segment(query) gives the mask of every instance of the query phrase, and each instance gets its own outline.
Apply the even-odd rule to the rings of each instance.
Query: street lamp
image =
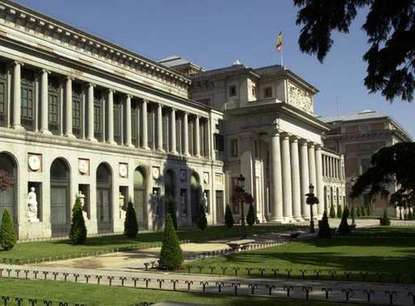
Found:
[[[239,191],[238,189],[239,194],[239,198],[241,207],[241,234],[242,238],[246,238],[247,234],[246,233],[245,219],[244,212],[244,193],[245,181],[245,177],[241,174],[238,178],[238,183]]]
[[[318,198],[315,196],[314,191],[314,186],[315,185],[311,184],[309,186],[309,193],[306,194],[306,205],[307,203],[310,207],[310,232],[313,233],[315,232],[314,225],[313,206],[314,204],[318,204],[319,202]]]

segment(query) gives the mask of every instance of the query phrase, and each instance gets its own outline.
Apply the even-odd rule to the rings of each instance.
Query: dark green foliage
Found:
[[[366,209],[366,215],[369,216],[371,215],[371,207],[368,205]]]
[[[356,210],[354,206],[352,206],[350,214],[351,215],[352,223],[353,224],[355,224]]]
[[[81,202],[79,197],[76,198],[75,204],[72,210],[72,220],[69,237],[70,237],[71,242],[76,245],[79,244],[84,244],[86,240],[87,235],[87,231],[84,220],[82,211]]]
[[[383,217],[379,219],[380,221],[380,225],[383,226],[389,226],[391,223],[387,213],[387,209],[385,209],[384,212]]]
[[[299,8],[296,23],[302,26],[299,42],[300,49],[304,52],[316,55],[319,60],[323,61],[333,44],[332,32],[348,33],[351,25],[361,9],[367,17],[362,27],[368,37],[369,47],[363,58],[367,63],[367,74],[364,80],[366,86],[370,92],[380,92],[389,100],[396,98],[408,101],[412,100],[415,87],[415,46],[412,42],[415,35],[415,1],[356,0],[340,1],[304,0],[294,0],[294,4]]]
[[[134,238],[137,236],[138,230],[138,225],[136,213],[132,202],[130,200],[127,205],[127,207],[124,225],[124,234],[129,238]]]
[[[176,270],[180,268],[184,260],[183,253],[174,227],[172,218],[169,213],[168,213],[166,218],[162,245],[160,253],[160,262],[159,264],[161,269]]]
[[[202,201],[200,204],[199,213],[199,215],[197,221],[197,227],[202,230],[205,230],[207,226],[206,210],[205,206]]]
[[[413,220],[414,218],[412,210],[410,209],[408,213],[408,220]]]
[[[15,230],[14,223],[7,209],[5,209],[2,217],[0,229],[0,243],[1,247],[5,250],[10,250],[13,248],[16,243],[17,237],[16,239],[16,234]]]
[[[225,224],[228,228],[232,228],[234,224],[234,220],[232,212],[229,203],[227,206],[226,204],[225,215]]]
[[[335,218],[336,216],[336,212],[333,204],[331,204],[330,209],[330,214],[329,212],[330,218]]]
[[[257,218],[256,217],[255,210],[253,204],[251,203],[249,207],[248,212],[246,217],[246,221],[249,226],[253,226]]]
[[[349,234],[351,230],[349,225],[348,223],[349,211],[347,207],[345,207],[343,213],[340,225],[339,226],[338,231],[340,235],[345,235]]]
[[[166,195],[163,200],[166,210],[166,218],[169,213],[172,218],[173,224],[175,229],[177,230],[177,218],[176,211],[177,213],[176,203],[173,197],[169,195]]]
[[[318,225],[319,229],[318,234],[319,238],[331,238],[331,231],[328,220],[327,213],[325,210],[323,214],[322,220],[319,220]]]
[[[341,218],[343,214],[342,207],[341,205],[337,205],[337,218],[341,219],[339,218]]]

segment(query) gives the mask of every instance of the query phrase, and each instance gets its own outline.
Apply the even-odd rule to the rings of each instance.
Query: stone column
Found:
[[[176,154],[177,154],[176,143],[176,111],[173,107],[171,110],[171,129],[170,127],[171,135],[171,153]]]
[[[195,149],[195,156],[200,158],[201,157],[200,150],[200,118],[197,114],[195,120],[195,132],[196,136],[195,139],[196,144]]]
[[[12,125],[14,129],[23,129],[22,125],[21,124],[21,68],[22,64],[16,61],[14,62],[13,71],[13,121]]]
[[[91,141],[97,141],[94,136],[94,89],[95,85],[89,82],[88,87],[88,94],[87,98],[88,108],[88,128],[87,139]]]
[[[317,187],[316,185],[317,197],[319,198],[318,211],[318,215],[322,215],[324,211],[324,188],[322,174],[322,150],[320,145],[317,145],[316,150],[316,181]]]
[[[159,151],[163,151],[163,133],[162,128],[163,130],[162,119],[162,105],[160,104],[158,104],[157,113],[157,148]]]
[[[293,216],[297,221],[301,221],[301,198],[300,175],[300,167],[299,160],[298,143],[298,139],[294,136],[291,142],[291,164],[292,186],[292,200]]]
[[[315,148],[313,143],[310,143],[308,147],[308,151],[309,173],[309,183],[313,185],[315,188],[315,194],[316,192],[316,174],[315,155]],[[316,209],[315,204],[313,207],[314,217],[316,217],[316,213],[315,215]]]
[[[41,76],[41,83],[40,88],[41,86],[40,92],[41,92],[40,96],[41,112],[41,125],[40,129],[41,133],[47,134],[51,134],[51,133],[48,129],[48,77],[49,71],[45,69],[42,69]]]
[[[182,153],[186,156],[189,156],[189,144],[188,127],[188,113],[186,112],[184,112],[183,119],[183,143],[184,149],[183,147],[184,152]]]
[[[271,196],[272,210],[271,215],[272,221],[281,222],[283,221],[283,199],[282,182],[281,155],[281,151],[280,136],[278,131],[274,131],[271,137],[271,189]]]
[[[72,138],[75,137],[73,134],[72,119],[73,115],[72,114],[72,84],[73,78],[69,76],[68,76],[66,80],[65,96],[66,106],[66,115],[65,113],[66,118],[66,122],[65,135]]]
[[[285,221],[291,221],[292,217],[292,193],[291,167],[290,144],[290,139],[289,135],[285,134],[282,140],[282,163],[283,185],[283,193],[284,213],[284,217]]]
[[[309,172],[308,151],[308,145],[306,140],[303,140],[301,144],[301,194],[302,212],[303,218],[308,219],[310,218],[310,212],[309,207],[306,203],[306,198],[305,193],[306,195],[309,191]]]
[[[148,129],[147,116],[148,118],[147,111],[147,104],[148,104],[147,100],[143,100],[142,107],[142,112],[141,110],[142,118],[142,145],[144,149],[149,150],[148,141]]]
[[[126,146],[130,147],[134,146],[132,144],[132,136],[131,117],[131,95],[129,95],[127,94],[125,102],[125,106],[126,112],[125,110],[126,120],[126,131],[125,136],[126,142]]]
[[[107,140],[109,144],[115,145],[116,143],[114,139],[114,109],[113,105],[114,101],[114,90],[110,89],[108,89],[107,96],[108,105],[107,110],[108,108],[108,138]]]

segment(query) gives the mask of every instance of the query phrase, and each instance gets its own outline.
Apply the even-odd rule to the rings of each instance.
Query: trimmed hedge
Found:
[[[16,235],[14,223],[7,209],[5,209],[2,217],[0,229],[0,243],[1,247],[5,250],[10,250],[15,246],[17,238]]]
[[[231,228],[232,228],[234,224],[234,220],[232,212],[229,204],[226,205],[225,214],[225,223],[226,227]]]
[[[138,225],[136,213],[132,202],[130,200],[127,205],[127,207],[124,225],[124,233],[126,237],[131,238],[136,238],[139,228],[138,230]]]
[[[175,270],[179,269],[183,263],[184,259],[183,253],[174,227],[172,218],[170,214],[167,214],[165,225],[163,241],[160,253],[160,262],[159,264],[161,269],[171,270]]]
[[[86,240],[87,236],[87,230],[86,228],[82,210],[80,198],[78,196],[75,202],[75,204],[72,210],[72,220],[69,237],[70,237],[71,242],[76,245],[79,244],[84,244]]]

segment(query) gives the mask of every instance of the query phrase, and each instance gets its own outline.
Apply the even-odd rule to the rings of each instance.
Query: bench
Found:
[[[243,239],[239,240],[227,242],[227,244],[232,250],[233,251],[239,251],[244,249],[250,244],[255,242],[255,240],[251,239]]]

